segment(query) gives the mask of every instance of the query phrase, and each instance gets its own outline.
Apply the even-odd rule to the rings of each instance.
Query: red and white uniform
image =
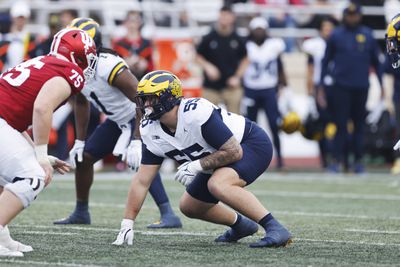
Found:
[[[32,59],[20,64],[1,75],[0,82],[0,117],[4,119],[9,125],[20,132],[25,131],[32,123],[33,106],[36,98],[44,84],[50,79],[58,76],[64,78],[71,85],[71,95],[79,93],[82,89],[84,84],[84,80],[82,70],[76,65],[70,62],[51,56],[45,56]]]
[[[38,183],[39,186],[32,185],[33,189],[29,192],[20,192],[21,188],[11,185],[21,178],[29,182],[30,177],[43,180],[45,176],[44,171],[36,159],[34,149],[30,143],[22,136],[21,132],[25,131],[32,123],[33,109],[34,103],[41,89],[46,82],[54,77],[62,77],[70,84],[71,90],[71,95],[79,93],[82,89],[84,85],[84,77],[81,69],[76,65],[68,61],[62,60],[53,56],[42,56],[27,61],[20,64],[4,73],[0,77],[0,186],[4,186],[19,196],[25,207],[30,203],[43,188],[43,183]]]

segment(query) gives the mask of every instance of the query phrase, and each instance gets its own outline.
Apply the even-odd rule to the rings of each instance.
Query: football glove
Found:
[[[309,113],[312,117],[313,119],[317,119],[319,117],[319,113],[317,107],[315,98],[311,96],[308,96],[307,99],[307,105],[309,109]]]
[[[126,242],[128,245],[132,245],[133,243],[134,233],[133,231],[134,221],[129,219],[123,219],[121,223],[121,228],[118,235],[116,239],[112,244],[114,245],[118,245],[118,246],[122,245]]]
[[[380,101],[372,110],[367,116],[366,118],[366,122],[371,125],[375,125],[378,124],[383,112],[384,112],[385,108],[385,103],[384,101]]]
[[[174,178],[176,180],[182,184],[186,187],[191,184],[197,174],[203,170],[202,166],[201,168],[200,160],[195,160],[197,161],[190,162],[186,162],[179,166],[176,174]]]
[[[76,139],[74,145],[70,151],[69,154],[71,165],[74,168],[76,168],[76,161],[78,162],[82,162],[83,160],[83,152],[85,144],[85,141],[83,141]]]
[[[400,141],[399,139],[395,145],[394,144],[393,150],[399,150],[400,148]]]
[[[141,140],[132,140],[126,150],[122,158],[122,160],[127,162],[128,165],[132,170],[137,171],[141,162],[142,150],[142,144]]]

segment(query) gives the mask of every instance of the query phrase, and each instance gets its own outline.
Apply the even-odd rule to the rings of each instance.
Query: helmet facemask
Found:
[[[98,60],[98,56],[95,54],[93,53],[86,55],[88,66],[84,71],[83,69],[83,73],[85,77],[85,81],[88,81],[94,78],[97,66]]]
[[[400,66],[400,58],[398,46],[398,42],[397,37],[395,38],[388,38],[386,35],[386,46],[387,52],[391,60],[393,69],[394,68],[399,68]]]
[[[166,90],[166,91],[149,94],[139,94],[136,98],[136,103],[139,108],[146,119],[155,120],[160,119],[162,115],[172,110],[174,106],[180,103],[181,98],[177,98],[169,91],[171,90]]]

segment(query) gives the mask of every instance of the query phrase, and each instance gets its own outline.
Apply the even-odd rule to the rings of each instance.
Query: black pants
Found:
[[[345,161],[345,156],[346,146],[348,146],[349,152],[353,152],[354,156],[355,162],[359,162],[362,158],[363,154],[363,148],[364,128],[366,112],[366,103],[368,95],[368,88],[344,88],[336,85],[332,90],[331,94],[332,98],[332,105],[331,109],[333,113],[333,120],[337,127],[337,132],[334,141],[333,155],[335,160],[339,163]],[[352,121],[354,129],[350,137],[347,126],[349,121]]]

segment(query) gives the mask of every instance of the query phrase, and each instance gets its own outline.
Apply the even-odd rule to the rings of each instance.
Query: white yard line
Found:
[[[391,246],[400,247],[400,243],[390,243],[376,242],[362,241],[358,241],[340,240],[320,239],[316,239],[300,238],[296,238],[295,237],[294,242],[296,242],[296,240],[309,242],[326,243],[341,243],[350,244],[363,245],[382,246]]]
[[[365,181],[382,184],[387,184],[390,182],[399,181],[399,178],[388,173],[370,173],[364,176],[347,174],[339,175],[334,175],[321,172],[314,173],[306,172],[295,172],[282,174],[274,172],[266,172],[257,179],[285,182],[312,182],[317,181],[330,184],[363,184]],[[95,173],[95,180],[102,181],[130,181],[134,174],[134,172],[101,172],[99,173]],[[58,181],[74,181],[74,173],[70,173],[63,175],[55,174],[54,183]],[[174,173],[161,173],[162,179],[165,180],[174,180]]]
[[[394,221],[400,220],[400,217],[393,216],[389,217],[381,217],[373,216],[361,215],[351,214],[331,213],[310,212],[286,211],[283,211],[280,210],[272,212],[275,214],[298,216],[322,217],[333,218],[342,218],[357,219],[378,220],[396,220]]]
[[[294,237],[294,241],[318,242],[319,243],[335,243],[354,244],[361,245],[384,246],[393,246],[400,247],[400,243],[387,243],[381,242],[359,241],[343,240],[321,239],[299,238]],[[151,236],[198,236],[215,237],[222,232],[192,232],[170,231],[163,231],[135,231],[135,233]],[[95,231],[107,232],[114,233],[118,232],[118,229],[108,228],[85,227],[69,226],[56,226],[34,225],[13,225],[9,227],[30,228],[49,228],[53,229],[54,228],[74,230]],[[351,230],[350,228],[345,230]]]
[[[77,235],[78,233],[61,232],[57,232],[43,231],[20,231],[22,232],[18,232],[18,234],[24,234],[41,235],[57,235],[66,236]]]
[[[366,233],[377,234],[400,234],[400,231],[389,231],[373,229],[345,229],[346,232]]]
[[[370,194],[348,193],[341,193],[319,192],[308,192],[286,191],[258,190],[250,189],[251,192],[258,196],[268,196],[298,198],[310,198],[333,199],[339,199],[362,200],[370,200],[377,201],[375,200],[386,201],[400,201],[400,195],[394,194]],[[93,190],[102,191],[119,191],[123,192],[127,194],[128,190],[127,188],[117,188],[102,186],[94,186]],[[173,188],[168,188],[168,192],[182,192],[184,191],[179,189]],[[66,189],[66,186],[60,185],[56,185],[57,189]],[[73,187],[68,185],[68,189],[74,189]]]
[[[100,265],[86,265],[77,263],[57,262],[38,261],[26,260],[28,261],[21,260],[17,260],[8,258],[5,259],[0,259],[0,263],[8,263],[23,264],[30,265],[49,266],[53,266],[72,267],[103,267]]]
[[[308,198],[312,198],[335,199],[341,199],[364,200],[371,200],[394,201],[400,201],[400,195],[384,194],[368,194],[346,193],[338,193],[316,192],[306,192],[284,191],[276,191],[254,190],[250,191],[257,195],[270,196],[291,197]]]
[[[321,217],[344,218],[357,219],[380,220],[396,220],[394,221],[400,220],[400,217],[395,216],[387,217],[382,217],[362,215],[350,214],[332,213],[310,212],[288,211],[281,210],[273,211],[274,214],[289,215],[298,216]],[[101,203],[96,202],[92,202],[88,205],[91,207],[115,208],[124,209],[126,204]],[[60,205],[75,206],[75,202],[52,201],[42,200],[38,200],[33,203],[37,203],[39,205]],[[146,209],[158,210],[158,208],[154,206],[145,206],[145,210]]]

